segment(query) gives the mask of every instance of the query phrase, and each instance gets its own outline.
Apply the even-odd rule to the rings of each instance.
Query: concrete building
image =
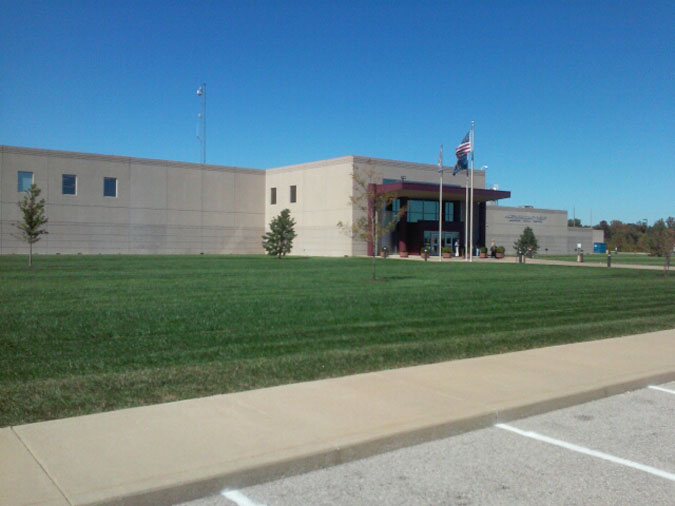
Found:
[[[387,246],[393,254],[403,250],[416,255],[427,240],[435,248],[438,238],[439,177],[437,166],[355,156],[339,158],[266,170],[266,195],[265,224],[285,208],[289,208],[296,221],[297,238],[294,242],[293,254],[332,256],[368,254],[368,246],[362,241],[354,240],[337,228],[337,222],[352,223],[362,216],[350,200],[356,192],[352,174],[372,172],[376,192],[388,195],[392,201],[387,212],[391,213],[405,205],[408,211],[392,233],[375,247]],[[448,245],[453,240],[463,241],[464,233],[465,200],[464,175],[445,174],[443,192],[444,207],[443,242]],[[474,236],[477,243],[484,237],[485,203],[489,200],[508,198],[510,193],[485,189],[485,172],[476,170],[474,178],[475,224]],[[385,220],[388,216],[379,216],[378,220]]]
[[[439,176],[435,165],[350,156],[264,170],[4,146],[0,146],[0,254],[26,253],[26,245],[17,238],[15,224],[19,219],[18,202],[26,188],[35,182],[44,192],[49,233],[34,248],[35,253],[151,253],[156,254],[209,253],[262,253],[261,237],[271,219],[287,207],[296,221],[297,236],[292,253],[299,255],[339,256],[365,255],[370,249],[363,241],[353,240],[337,227],[337,222],[352,223],[363,215],[351,201],[356,192],[352,174],[372,173],[373,192],[390,197],[390,205],[377,219],[384,220],[403,207],[406,213],[391,234],[370,248],[378,250],[386,245],[393,254],[403,250],[415,255],[427,243],[436,251],[439,244]],[[492,239],[508,249],[527,223],[535,224],[535,219],[512,217],[524,214],[522,209],[501,207],[486,204],[510,197],[510,192],[485,189],[485,171],[476,170],[474,177],[474,242],[476,246],[488,244]],[[444,173],[442,245],[463,245],[466,216],[465,175]],[[566,229],[566,211],[528,210],[527,214],[545,217],[534,231],[540,240],[541,252],[567,252],[578,237]]]
[[[531,228],[537,240],[539,248],[539,254],[563,254],[576,252],[580,243],[582,250],[586,253],[593,253],[593,242],[604,242],[603,231],[579,227],[568,227],[568,218],[567,211],[560,210],[538,209],[531,206],[512,207],[493,205],[488,205],[487,210],[486,237],[488,247],[493,241],[497,244],[505,247],[507,254],[515,253],[513,245],[519,238],[527,226]]]
[[[264,232],[265,207],[262,198],[265,185],[265,172],[257,170],[142,159],[0,146],[0,254],[25,253],[27,247],[14,236],[16,229],[13,224],[20,218],[17,203],[26,184],[33,182],[41,188],[49,221],[47,228],[49,233],[33,248],[36,253],[243,253],[257,253],[261,252],[260,237]]]

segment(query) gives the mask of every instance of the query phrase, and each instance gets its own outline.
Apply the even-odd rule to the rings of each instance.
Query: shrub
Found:
[[[538,248],[538,244],[532,229],[530,227],[526,227],[523,232],[518,241],[513,244],[514,249],[518,252],[524,253],[528,252],[532,255],[536,253]]]
[[[276,256],[279,258],[291,252],[293,239],[297,236],[294,230],[295,220],[290,217],[290,210],[284,209],[281,213],[270,222],[270,231],[263,236],[263,246],[269,255]]]

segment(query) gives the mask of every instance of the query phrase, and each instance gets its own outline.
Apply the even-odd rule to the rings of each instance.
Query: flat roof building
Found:
[[[34,182],[42,189],[45,200],[49,234],[34,246],[35,253],[141,253],[164,254],[203,253],[263,253],[261,237],[272,218],[287,207],[296,221],[296,234],[292,254],[326,256],[363,255],[387,246],[393,254],[403,250],[416,255],[426,243],[436,252],[439,242],[439,173],[436,165],[351,156],[274,168],[265,170],[5,146],[0,146],[0,254],[26,253],[26,245],[17,238],[15,224],[20,218],[17,203],[25,190]],[[372,172],[375,193],[390,196],[390,205],[377,219],[383,220],[403,207],[406,211],[396,228],[378,244],[369,245],[348,236],[337,227],[338,222],[352,223],[361,217],[361,211],[351,202],[357,188],[351,175]],[[506,217],[507,208],[486,204],[510,197],[510,192],[485,189],[485,171],[476,170],[474,176],[474,246],[484,245],[494,238],[509,250],[511,238],[522,224]],[[446,170],[444,176],[441,246],[463,246],[467,213],[464,174],[453,175]],[[550,252],[568,252],[568,237],[552,237],[562,232],[562,223],[566,224],[566,211],[547,211],[542,237],[548,237],[547,227],[551,224]]]

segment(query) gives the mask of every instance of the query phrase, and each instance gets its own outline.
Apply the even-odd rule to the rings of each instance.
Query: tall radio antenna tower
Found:
[[[197,91],[197,95],[201,97],[201,111],[198,116],[200,121],[199,124],[199,132],[197,137],[200,141],[201,145],[201,163],[204,164],[206,163],[206,84],[203,82]]]

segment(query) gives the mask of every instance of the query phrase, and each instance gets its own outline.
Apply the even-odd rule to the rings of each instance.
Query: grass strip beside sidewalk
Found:
[[[259,256],[38,256],[33,271],[23,267],[24,257],[0,256],[0,426],[16,424],[294,382],[371,371],[675,327],[675,277],[664,278],[658,271],[571,269],[565,267],[492,263],[377,261],[382,282],[369,282],[369,259],[289,258],[282,260]]]

